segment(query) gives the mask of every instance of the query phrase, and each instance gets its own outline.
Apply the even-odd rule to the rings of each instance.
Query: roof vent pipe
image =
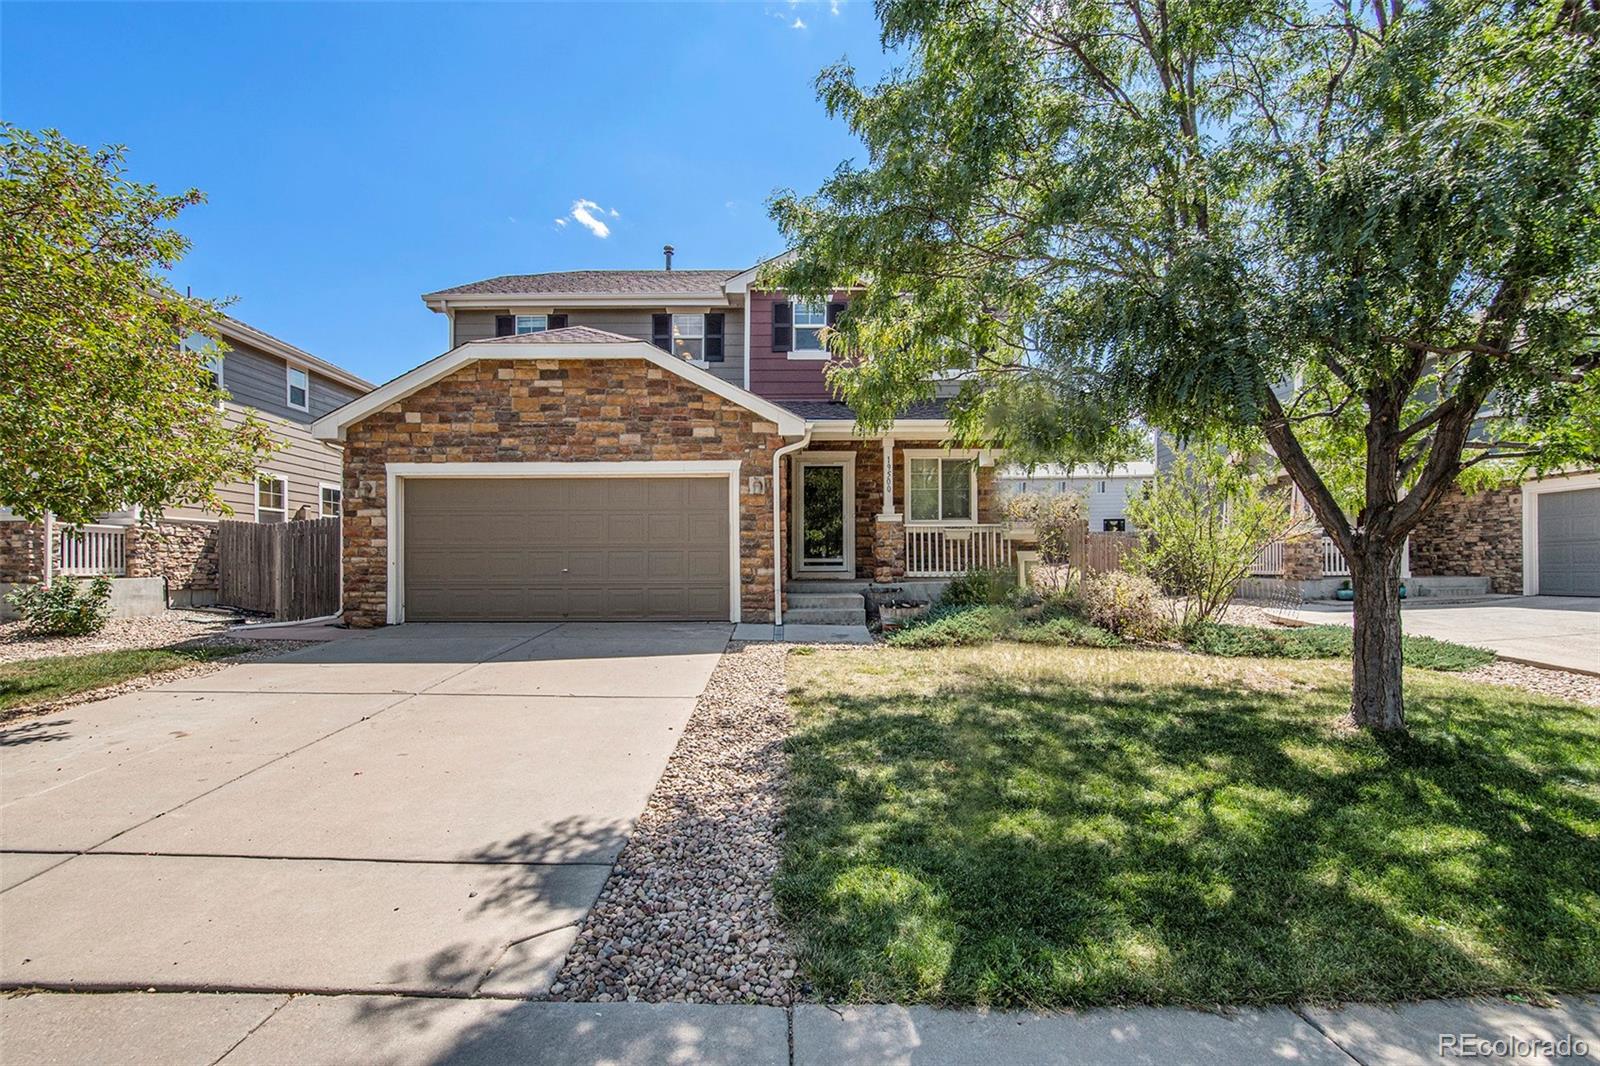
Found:
[[[673,246],[669,244],[663,247],[665,262],[665,271],[672,271],[672,260],[674,252]]]

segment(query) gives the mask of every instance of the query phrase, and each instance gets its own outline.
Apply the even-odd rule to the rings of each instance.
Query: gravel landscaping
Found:
[[[115,650],[168,647],[180,644],[195,646],[234,643],[227,633],[228,627],[242,620],[243,616],[225,609],[212,610],[168,610],[154,616],[110,620],[101,632],[91,635],[67,637],[35,637],[26,635],[23,621],[0,622],[0,663]]]
[[[1459,673],[1462,679],[1522,689],[1544,695],[1567,699],[1594,706],[1600,706],[1600,678],[1561,670],[1536,667],[1502,660]]]
[[[795,961],[781,929],[770,885],[781,855],[780,821],[786,764],[782,746],[790,723],[784,688],[786,645],[735,642],[724,653],[638,823],[549,992],[553,999],[598,1002],[628,1001],[787,1004],[794,998]]]

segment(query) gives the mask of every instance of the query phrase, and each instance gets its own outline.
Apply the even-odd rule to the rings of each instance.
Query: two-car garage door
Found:
[[[538,478],[408,478],[404,484],[403,609],[407,621],[617,619],[728,620],[730,613],[729,481],[726,477],[542,477]]]

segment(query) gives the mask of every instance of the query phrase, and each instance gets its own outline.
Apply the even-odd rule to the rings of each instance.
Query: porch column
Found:
[[[874,523],[873,559],[874,563],[873,580],[878,583],[892,583],[905,577],[905,534],[901,515],[896,512],[894,488],[894,439],[886,435],[882,440],[883,482],[883,506]]]

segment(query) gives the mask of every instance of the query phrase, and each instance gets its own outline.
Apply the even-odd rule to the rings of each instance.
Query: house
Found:
[[[279,448],[265,460],[255,479],[218,486],[219,495],[233,512],[225,516],[192,507],[173,507],[153,522],[142,522],[134,509],[105,515],[99,522],[80,531],[64,531],[51,524],[49,572],[73,575],[106,574],[118,578],[113,600],[120,613],[147,613],[167,607],[214,604],[218,592],[216,526],[220,518],[265,522],[340,514],[342,454],[339,445],[313,438],[312,421],[373,388],[370,382],[234,318],[222,316],[214,324],[213,338],[223,350],[212,366],[228,421],[237,424],[251,412],[269,425]],[[38,582],[46,571],[45,524],[24,522],[0,509],[0,586]]]
[[[976,566],[1012,565],[1014,544],[997,518],[995,452],[945,447],[950,426],[938,402],[905,411],[885,433],[858,434],[853,410],[836,400],[825,382],[824,328],[836,319],[850,294],[810,302],[758,287],[757,269],[675,270],[662,270],[567,271],[497,277],[428,293],[422,299],[445,320],[449,350],[315,422],[317,438],[344,446],[344,615],[357,627],[426,620],[549,619],[693,619],[756,622],[861,622],[866,588],[947,577]]]
[[[1096,532],[1132,532],[1137,529],[1127,513],[1127,503],[1157,474],[1154,462],[1133,462],[1114,465],[1110,470],[1098,471],[1045,464],[1032,467],[1009,466],[1000,470],[997,476],[999,489],[1002,495],[1026,493],[1045,494],[1077,494],[1084,497],[1088,530]]]

